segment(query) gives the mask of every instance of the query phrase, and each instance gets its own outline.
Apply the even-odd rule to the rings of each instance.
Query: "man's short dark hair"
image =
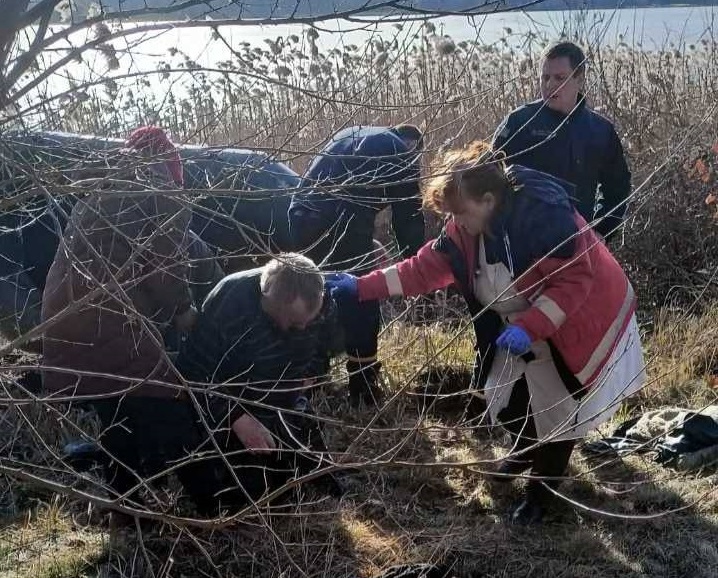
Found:
[[[584,52],[579,46],[572,42],[565,41],[563,42],[557,42],[550,45],[545,49],[542,55],[542,60],[550,60],[565,57],[569,59],[570,64],[574,71],[574,76],[585,74],[586,64],[586,57]]]
[[[410,124],[403,123],[393,127],[393,131],[401,138],[414,146],[411,147],[418,152],[423,150],[424,143],[423,140],[423,133],[417,126]]]

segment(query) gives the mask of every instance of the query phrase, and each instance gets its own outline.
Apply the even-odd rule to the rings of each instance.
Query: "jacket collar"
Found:
[[[575,195],[575,186],[566,181],[545,173],[519,165],[510,165],[506,171],[506,176],[510,184],[510,191],[505,196],[504,201],[498,211],[491,220],[490,235],[496,238],[500,238],[509,230],[512,219],[515,217],[517,196],[521,194],[529,195],[542,203],[553,205],[565,204],[570,205],[570,198]],[[524,186],[528,188],[522,193]]]
[[[579,93],[576,105],[568,115],[551,109],[545,105],[542,99],[535,101],[538,104],[542,105],[547,114],[549,114],[557,118],[564,119],[567,117],[576,117],[582,114],[588,108],[587,101],[585,94]]]

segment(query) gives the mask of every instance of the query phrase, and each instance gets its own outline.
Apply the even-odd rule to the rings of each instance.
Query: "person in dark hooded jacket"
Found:
[[[349,274],[337,274],[329,281],[336,299],[380,300],[392,296],[411,296],[428,293],[454,284],[461,290],[473,317],[477,340],[476,388],[483,388],[491,421],[502,425],[510,432],[514,445],[494,477],[508,479],[530,469],[531,477],[524,500],[513,513],[513,520],[524,523],[539,521],[565,471],[576,440],[614,414],[625,397],[639,390],[645,379],[640,337],[635,317],[636,300],[629,280],[606,246],[573,207],[565,183],[547,174],[516,165],[509,166],[485,143],[477,142],[466,148],[449,152],[432,168],[435,175],[424,191],[425,205],[451,217],[439,238],[423,246],[415,256],[357,279]]]
[[[373,238],[376,215],[384,208],[391,207],[393,228],[401,257],[412,256],[423,243],[425,233],[419,188],[419,159],[424,140],[421,131],[413,125],[400,125],[393,127],[358,126],[344,129],[335,134],[311,163],[303,176],[301,192],[294,195],[289,210],[290,233],[296,250],[304,251],[325,270],[339,270],[365,273],[382,265],[383,253],[376,248]],[[380,322],[378,304],[353,305],[340,303],[339,313],[346,336],[350,397],[355,403],[361,399],[369,403],[375,403],[382,397],[377,382],[380,365],[377,361],[377,344]]]

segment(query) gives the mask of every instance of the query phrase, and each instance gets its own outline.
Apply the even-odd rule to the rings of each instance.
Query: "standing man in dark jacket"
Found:
[[[311,260],[300,255],[284,253],[261,268],[228,275],[214,287],[203,304],[198,321],[177,361],[178,368],[187,380],[209,384],[203,404],[221,446],[232,452],[227,461],[233,466],[234,476],[223,462],[218,464],[215,490],[205,489],[212,494],[217,494],[228,505],[246,502],[247,498],[257,499],[268,490],[279,488],[297,472],[302,475],[319,466],[326,452],[320,431],[310,414],[307,394],[321,370],[317,362],[335,325],[335,306],[333,300],[325,295],[323,276]],[[330,476],[322,480],[324,490],[336,492],[339,488]]]
[[[607,239],[622,223],[625,211],[625,201],[631,191],[630,174],[620,140],[611,122],[588,107],[583,92],[585,80],[586,57],[578,46],[570,42],[561,42],[549,46],[542,56],[540,77],[541,99],[517,108],[506,117],[495,133],[493,147],[506,153],[509,164],[518,164],[553,175],[573,184],[576,190],[573,201],[578,211],[589,223],[596,221],[594,228]]]
[[[414,125],[400,125],[392,127],[355,126],[339,131],[313,160],[303,177],[302,192],[294,195],[289,210],[290,233],[296,249],[304,251],[325,269],[367,273],[381,264],[383,256],[374,246],[373,237],[376,215],[384,208],[391,207],[393,228],[402,258],[414,255],[424,242],[424,225],[419,188],[420,167],[419,159],[423,144],[423,134]],[[350,397],[354,403],[361,399],[375,404],[382,395],[377,383],[380,364],[376,360],[380,316],[378,303],[362,304],[358,310],[355,305],[339,303],[339,315],[346,334]]]

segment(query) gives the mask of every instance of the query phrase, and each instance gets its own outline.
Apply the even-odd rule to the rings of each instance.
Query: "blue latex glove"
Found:
[[[358,281],[356,276],[346,273],[333,273],[335,274],[330,274],[325,277],[325,287],[327,287],[334,298],[338,300],[345,299],[349,299],[358,300]]]
[[[519,356],[529,352],[531,345],[531,339],[527,333],[521,328],[517,326],[509,325],[502,333],[497,340],[496,344],[498,348],[506,350],[512,354]]]

